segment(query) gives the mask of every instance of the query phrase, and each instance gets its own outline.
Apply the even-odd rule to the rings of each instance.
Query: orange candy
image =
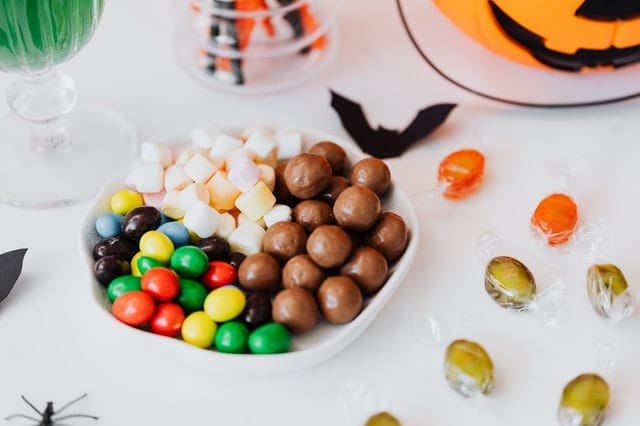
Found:
[[[578,219],[578,215],[577,206],[573,199],[565,194],[555,193],[542,200],[538,205],[531,219],[532,225],[540,230],[546,237],[550,246],[556,246],[567,242],[573,233],[576,227]]]
[[[477,189],[482,182],[484,171],[484,166],[485,160],[483,154],[476,150],[472,149],[464,149],[449,154],[440,164],[438,172],[438,180],[445,185],[443,196],[452,199],[460,199],[469,195]]]

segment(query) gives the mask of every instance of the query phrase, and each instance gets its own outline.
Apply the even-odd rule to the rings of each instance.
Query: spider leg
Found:
[[[80,417],[86,418],[90,418],[96,420],[99,418],[96,416],[84,414],[70,414],[54,419],[53,418],[51,419],[55,422],[59,420],[64,420],[64,419]]]
[[[21,395],[21,397],[32,409],[36,411],[39,415],[44,416],[44,414],[37,409],[30,401],[28,401],[24,395]]]
[[[9,420],[15,418],[22,418],[35,421],[39,423],[37,424],[40,425],[41,423],[41,419],[37,419],[33,417],[21,414],[13,414],[15,415],[11,415],[4,418],[4,420]]]
[[[59,409],[54,413],[57,414],[58,414],[73,404],[86,397],[87,397],[87,393],[85,393],[83,394],[77,398],[69,402],[64,405]]]

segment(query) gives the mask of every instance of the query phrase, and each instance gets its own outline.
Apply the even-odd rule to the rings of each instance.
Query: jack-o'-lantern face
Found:
[[[586,67],[621,66],[640,61],[640,0],[434,0],[438,7],[463,31],[495,52],[522,63],[533,65],[544,65],[563,70],[578,71]]]

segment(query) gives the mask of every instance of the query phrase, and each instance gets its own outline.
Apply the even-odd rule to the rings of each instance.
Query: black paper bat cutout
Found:
[[[54,417],[70,406],[79,401],[88,395],[85,393],[79,397],[65,404],[59,409],[56,412],[53,407],[53,402],[48,401],[45,410],[42,412],[36,408],[33,404],[22,395],[21,398],[34,410],[40,415],[40,419],[23,414],[16,414],[5,417],[5,420],[10,420],[16,418],[26,419],[37,422],[34,426],[52,426],[56,425],[65,426],[58,421],[73,418],[89,418],[94,420],[98,420],[98,417],[92,415],[82,414],[70,414],[55,418]]]
[[[331,105],[339,116],[344,128],[364,152],[379,158],[390,158],[400,156],[414,143],[426,137],[444,122],[450,113],[458,105],[449,103],[433,105],[419,111],[408,127],[401,132],[379,126],[376,130],[371,127],[360,105],[332,91]]]
[[[22,270],[23,260],[28,249],[19,249],[4,253],[0,255],[0,303],[8,296],[15,284]]]

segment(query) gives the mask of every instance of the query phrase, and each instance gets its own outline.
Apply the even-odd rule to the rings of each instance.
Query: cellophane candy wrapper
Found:
[[[387,412],[395,415],[391,407],[389,407],[388,396],[384,393],[365,384],[355,381],[350,380],[345,382],[340,393],[339,399],[342,403],[342,407],[344,422],[342,423],[346,426],[365,425],[370,417],[378,413]]]

